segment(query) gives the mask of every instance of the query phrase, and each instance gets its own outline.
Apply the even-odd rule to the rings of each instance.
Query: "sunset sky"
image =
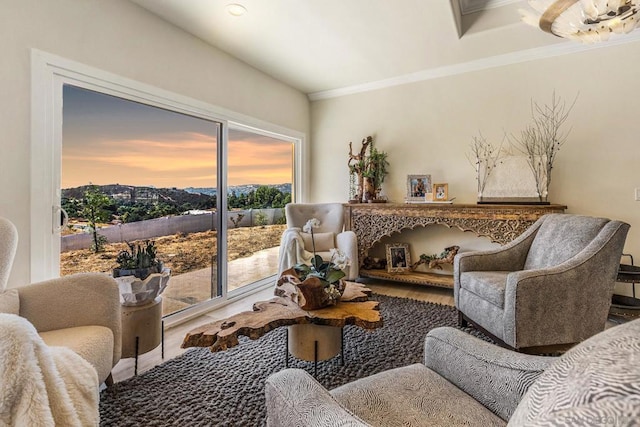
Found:
[[[163,187],[216,187],[216,139],[217,123],[156,108],[71,86],[65,84],[63,99],[62,188],[71,188],[91,183],[99,185],[114,184]],[[250,133],[229,129],[228,185],[254,184],[279,184],[291,182],[293,150],[292,143]]]

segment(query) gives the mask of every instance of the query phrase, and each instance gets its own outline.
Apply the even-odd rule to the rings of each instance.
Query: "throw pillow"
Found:
[[[315,248],[316,252],[326,252],[335,247],[334,237],[334,233],[330,232],[324,233],[313,233],[313,239],[315,242]],[[306,251],[312,252],[313,247],[311,234],[302,232],[301,234],[303,239]]]
[[[19,295],[17,289],[10,289],[0,293],[0,313],[14,314],[17,315],[19,314]]]

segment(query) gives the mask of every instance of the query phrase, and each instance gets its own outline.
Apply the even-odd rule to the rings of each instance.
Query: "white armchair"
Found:
[[[4,291],[17,247],[18,235],[15,226],[8,220],[0,217],[0,313],[14,314],[26,319],[34,326],[40,336],[48,346],[67,347],[89,362],[95,369],[100,383],[105,382],[109,385],[112,381],[111,370],[121,358],[121,308],[118,286],[114,279],[103,273],[80,273]]]
[[[330,249],[339,249],[349,258],[350,262],[346,277],[347,280],[355,280],[359,275],[357,243],[355,233],[351,231],[344,231],[344,215],[342,203],[327,203],[311,204],[291,203],[286,205],[285,210],[287,228],[282,236],[279,255],[279,267],[278,276],[284,271],[299,263],[309,263],[312,257],[312,249],[311,234],[301,231],[308,220],[315,218],[320,221],[320,226],[314,229],[314,237],[316,253],[326,261],[330,259]]]

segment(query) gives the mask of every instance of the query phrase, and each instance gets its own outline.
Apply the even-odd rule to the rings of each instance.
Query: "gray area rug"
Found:
[[[207,349],[193,349],[134,378],[118,383],[101,393],[100,408],[101,426],[265,426],[264,382],[269,375],[285,367],[285,328],[279,328],[254,341],[241,337],[240,345],[224,352],[212,353]],[[424,337],[433,327],[457,325],[457,315],[453,307],[402,298],[375,295],[371,298],[379,301],[385,326],[374,331],[366,331],[350,325],[345,328],[345,365],[341,366],[339,357],[318,364],[317,380],[330,389],[354,380],[389,369],[422,361]],[[305,362],[290,357],[289,367],[303,368],[313,375],[313,363]]]

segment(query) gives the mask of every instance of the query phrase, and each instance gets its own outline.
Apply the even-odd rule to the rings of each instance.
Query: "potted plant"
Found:
[[[123,250],[118,253],[116,260],[118,267],[113,269],[113,278],[125,276],[134,276],[142,280],[146,279],[150,274],[163,272],[163,264],[157,257],[157,251],[154,242],[148,240],[141,244],[134,244],[127,242],[129,250]]]
[[[310,265],[302,263],[284,271],[278,281],[276,286],[296,289],[292,293],[285,290],[276,290],[276,295],[282,296],[288,295],[304,310],[314,310],[337,304],[345,289],[346,285],[343,279],[346,275],[344,270],[349,264],[348,258],[338,249],[331,249],[331,259],[328,263],[316,254],[313,228],[320,227],[320,221],[312,217],[303,228],[303,231],[311,234],[313,249],[313,255]]]
[[[388,153],[378,150],[372,146],[370,148],[370,154],[368,158],[368,167],[364,174],[365,178],[365,196],[369,202],[384,201],[379,199],[382,184],[388,172],[386,167],[390,164],[387,160]]]

